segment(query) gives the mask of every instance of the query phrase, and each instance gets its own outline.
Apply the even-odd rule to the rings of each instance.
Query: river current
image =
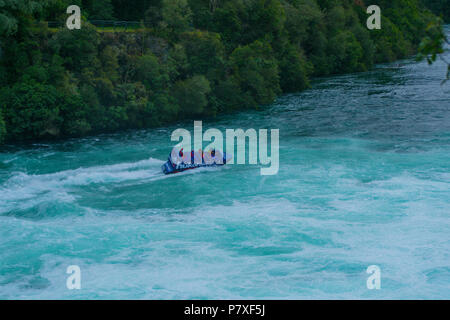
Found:
[[[0,151],[0,299],[350,299],[450,299],[450,82],[440,85],[446,70],[442,61],[431,66],[410,59],[378,66],[369,72],[315,79],[310,90],[281,97],[272,105],[203,122],[204,128],[280,128],[280,167],[278,175],[262,176],[258,165],[237,165],[194,170],[165,177],[160,168],[174,144],[170,139],[171,132],[179,126],[193,131],[193,121],[164,128],[127,132],[28,146],[8,146]],[[66,268],[75,264],[81,269],[81,290],[68,290]],[[381,290],[368,290],[366,269],[372,264],[381,269]]]

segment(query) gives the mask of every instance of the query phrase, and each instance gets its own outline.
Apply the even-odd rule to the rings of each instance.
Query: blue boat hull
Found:
[[[170,158],[163,164],[161,168],[164,174],[172,174],[182,172],[187,170],[199,168],[204,167],[213,167],[222,166],[226,164],[227,157],[225,152],[224,155],[223,164],[215,164],[217,163],[209,164],[203,163],[199,164],[193,163],[181,163],[176,165],[172,163],[171,159]]]

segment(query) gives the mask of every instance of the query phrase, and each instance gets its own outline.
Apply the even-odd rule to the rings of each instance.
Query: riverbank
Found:
[[[434,17],[416,1],[408,1],[408,5],[392,4],[388,1],[381,1],[383,26],[381,30],[366,29],[367,12],[363,3],[348,0],[337,3],[318,1],[250,1],[242,2],[233,0],[221,4],[213,10],[194,1],[164,1],[148,13],[153,15],[151,32],[140,33],[100,33],[87,23],[79,30],[60,29],[57,33],[44,28],[37,30],[30,27],[35,21],[20,21],[17,31],[1,36],[2,56],[0,63],[0,98],[3,103],[0,118],[0,139],[9,143],[84,136],[133,128],[138,129],[168,125],[184,119],[209,119],[237,111],[253,109],[272,103],[281,93],[298,92],[308,88],[312,77],[369,70],[375,63],[391,61],[413,54],[425,32],[426,23]],[[64,14],[45,7],[38,12],[42,18]]]

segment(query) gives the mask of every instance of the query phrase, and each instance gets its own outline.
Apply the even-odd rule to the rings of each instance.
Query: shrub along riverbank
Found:
[[[0,141],[9,142],[78,136],[130,128],[143,128],[162,125],[186,118],[200,119],[271,103],[281,93],[300,91],[308,87],[310,77],[367,70],[375,63],[392,61],[413,54],[425,33],[427,23],[433,18],[433,14],[424,8],[421,0],[371,0],[367,5],[378,4],[382,10],[382,30],[370,30],[366,29],[366,6],[362,0],[140,0],[133,1],[115,0],[76,1],[72,0],[24,1],[18,0],[2,3],[0,18]],[[145,25],[141,32],[98,32],[94,26],[84,22],[81,30],[49,30],[42,21],[64,21],[67,17],[65,10],[70,3],[80,5],[84,19],[115,19],[132,21],[139,20]]]

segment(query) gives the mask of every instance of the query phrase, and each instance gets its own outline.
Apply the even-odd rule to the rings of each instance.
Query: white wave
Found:
[[[22,172],[17,172],[0,187],[0,212],[11,210],[11,206],[21,206],[20,201],[30,200],[48,193],[63,195],[63,198],[73,200],[73,197],[67,197],[67,191],[74,186],[80,186],[101,183],[118,183],[126,181],[132,181],[149,179],[163,175],[160,168],[163,161],[157,159],[151,158],[149,159],[133,162],[74,169],[47,174],[29,174]]]

